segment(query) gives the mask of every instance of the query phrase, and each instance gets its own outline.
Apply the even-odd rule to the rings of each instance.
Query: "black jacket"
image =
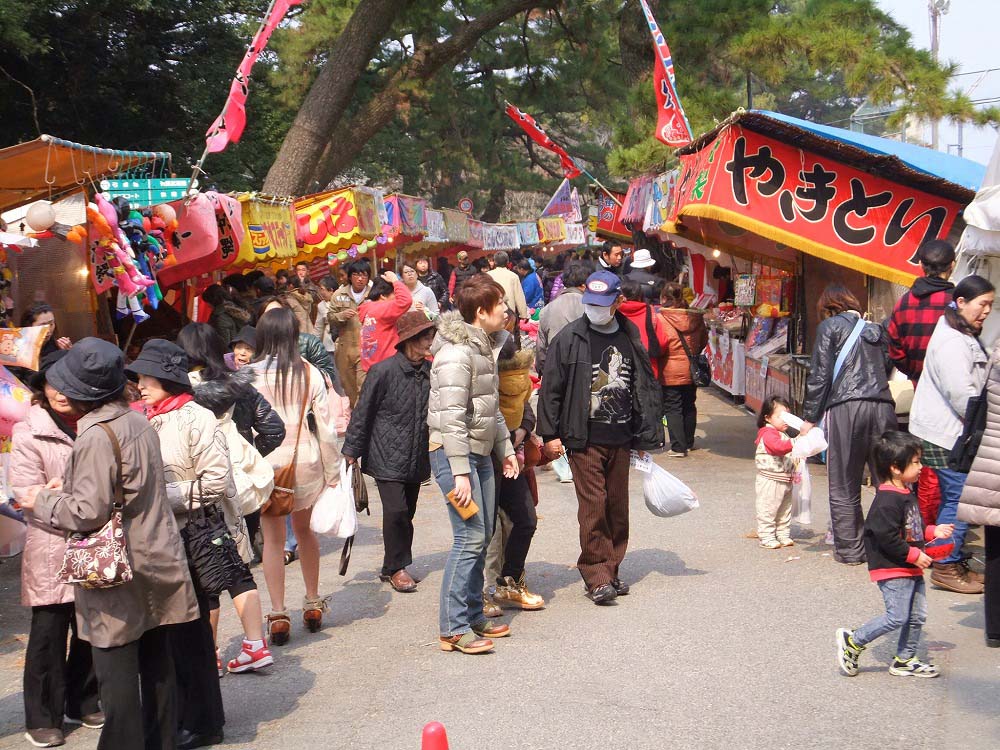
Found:
[[[660,291],[664,282],[662,278],[657,276],[642,269],[637,269],[633,268],[623,277],[623,281],[629,281],[642,284],[645,301],[654,304],[659,304]]]
[[[401,352],[372,366],[366,377],[348,427],[342,451],[343,455],[360,459],[363,472],[376,479],[404,482],[422,482],[430,478],[428,411],[430,388],[430,363],[424,362],[416,369]]]
[[[242,437],[265,457],[281,444],[285,436],[284,422],[252,384],[256,374],[250,367],[244,367],[223,379],[200,382],[193,390],[195,402],[211,411],[218,417],[233,407],[233,421]]]
[[[866,323],[857,343],[847,357],[835,383],[832,382],[834,366],[839,353],[849,337],[858,319],[856,314],[840,313],[820,323],[817,329],[808,379],[802,418],[816,424],[829,408],[848,401],[875,401],[893,403],[887,380],[892,366],[888,358],[888,340],[884,328],[874,323]]]
[[[563,328],[551,342],[546,359],[538,403],[537,430],[544,440],[561,439],[567,450],[580,451],[587,447],[591,391],[593,379],[588,319],[584,316]],[[648,353],[641,340],[638,328],[619,312],[616,319],[631,341],[637,365],[633,390],[632,447],[639,450],[661,449],[664,444],[661,391],[654,377]]]
[[[440,274],[435,271],[431,270],[424,276],[418,276],[418,280],[432,291],[442,311],[447,309],[448,299],[448,286]]]
[[[926,551],[933,557],[940,558],[947,555],[952,545],[948,543],[935,545],[931,551],[925,549],[926,531],[933,531],[930,527],[925,530],[916,497],[910,492],[884,485],[878,489],[865,522],[863,540],[870,573],[873,580],[878,580],[897,577],[922,575],[921,569],[913,564],[917,556],[915,551]]]

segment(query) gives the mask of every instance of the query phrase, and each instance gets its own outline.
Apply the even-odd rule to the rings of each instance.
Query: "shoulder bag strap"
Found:
[[[102,422],[98,424],[105,432],[110,440],[116,463],[116,482],[114,490],[114,499],[113,510],[121,511],[124,506],[123,467],[123,462],[120,444],[116,436],[107,423]]]
[[[681,344],[689,360],[693,360],[694,358],[689,346],[686,341],[683,335],[676,327],[673,323],[664,319],[675,331],[677,334]]]
[[[651,357],[658,359],[662,354],[656,334],[656,330],[653,318],[652,306],[647,303],[646,310],[645,325],[648,343],[647,347]]]
[[[292,460],[292,464],[296,464],[302,426],[305,419],[307,407],[310,400],[310,366],[306,363],[305,376],[304,391],[301,404],[295,443]]]
[[[848,356],[856,344],[865,326],[866,322],[860,315],[858,321],[848,338],[839,352],[835,362],[832,375],[831,384],[836,382],[838,376]]]

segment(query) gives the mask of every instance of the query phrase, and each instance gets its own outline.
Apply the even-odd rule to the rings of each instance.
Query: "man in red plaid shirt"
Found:
[[[920,247],[917,254],[925,276],[917,279],[910,290],[898,300],[888,323],[889,345],[889,357],[896,368],[916,384],[922,371],[927,347],[938,320],[944,313],[947,304],[951,302],[954,285],[948,280],[955,267],[955,250],[947,241],[934,239],[924,242]]]

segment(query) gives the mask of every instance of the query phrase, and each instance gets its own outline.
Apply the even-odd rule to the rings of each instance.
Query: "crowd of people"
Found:
[[[302,630],[318,632],[329,609],[320,584],[320,546],[310,518],[321,495],[341,482],[343,461],[373,479],[382,505],[383,561],[378,577],[400,595],[416,592],[421,582],[411,574],[415,512],[421,486],[433,478],[447,506],[453,539],[441,580],[438,633],[440,650],[472,654],[490,651],[511,627],[495,619],[507,608],[538,610],[547,604],[529,585],[525,567],[537,527],[535,470],[549,462],[576,489],[580,546],[577,564],[589,599],[601,606],[630,593],[621,571],[629,540],[628,474],[632,455],[666,448],[665,457],[683,459],[696,449],[697,395],[693,357],[707,345],[703,314],[688,308],[683,285],[656,272],[652,254],[607,244],[596,258],[570,256],[542,263],[527,251],[477,259],[458,252],[455,268],[422,257],[380,274],[360,260],[314,282],[305,263],[270,277],[260,271],[227,277],[200,295],[212,309],[206,323],[189,323],[171,339],[148,339],[132,362],[108,342],[90,338],[75,343],[52,334],[37,371],[24,376],[35,395],[27,420],[15,427],[9,484],[30,525],[22,564],[22,601],[33,610],[24,675],[26,737],[39,748],[61,745],[66,720],[101,729],[100,748],[198,748],[222,742],[225,718],[219,682],[223,675],[281,666],[278,648],[297,636],[285,590],[286,565],[298,558],[305,591],[299,614]],[[886,326],[865,321],[860,302],[848,289],[832,283],[824,292],[799,436],[822,422],[829,442],[830,541],[841,564],[868,564],[887,601],[885,617],[837,635],[841,668],[854,675],[863,646],[903,623],[894,674],[937,676],[915,653],[925,612],[922,569],[932,567],[932,583],[962,594],[986,591],[988,645],[1000,645],[1000,512],[995,475],[983,462],[1000,460],[995,442],[986,441],[973,465],[955,466],[952,447],[967,435],[969,404],[988,390],[987,425],[1000,430],[1000,376],[977,338],[994,299],[990,282],[973,275],[950,287],[954,255],[947,243],[926,243],[920,252],[926,274],[900,302]],[[791,546],[790,404],[773,396],[763,404],[756,443],[758,537],[765,548]],[[909,434],[899,433],[888,381],[893,364],[916,383]],[[240,651],[227,660],[215,644],[223,592],[231,599],[244,632]],[[962,549],[967,523],[987,523],[987,576],[972,570]],[[866,464],[881,485],[867,521],[861,509],[861,487]],[[66,533],[106,538],[103,553],[67,544]],[[66,560],[89,569],[90,585],[68,585]],[[253,568],[259,561],[270,607],[265,613]],[[29,319],[37,325],[51,309],[32,308]],[[119,554],[118,565],[104,565],[108,549]],[[909,490],[919,476],[921,503]]]

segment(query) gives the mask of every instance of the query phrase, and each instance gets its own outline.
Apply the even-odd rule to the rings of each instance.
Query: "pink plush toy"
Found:
[[[115,206],[108,201],[103,194],[97,193],[94,198],[98,209],[110,228],[114,241],[112,248],[116,257],[130,280],[140,291],[157,283],[143,275],[135,265],[132,257],[125,248],[132,248],[118,222],[118,215]],[[119,272],[116,267],[116,280]],[[118,288],[122,289],[120,283]]]

